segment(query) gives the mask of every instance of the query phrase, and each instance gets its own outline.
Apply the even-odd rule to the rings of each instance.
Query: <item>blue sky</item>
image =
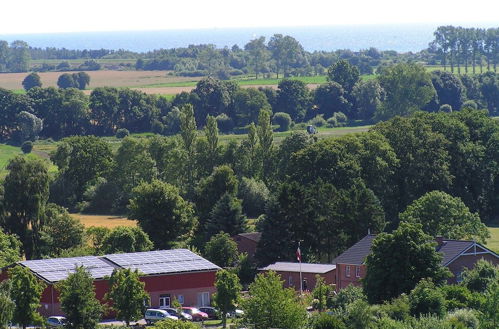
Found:
[[[455,0],[312,0],[305,1],[279,0],[139,0],[25,0],[23,1],[7,1],[2,4],[2,16],[0,20],[0,34],[100,31],[152,30],[169,29],[271,26],[285,26],[381,24],[418,23],[443,24],[489,23],[499,27],[499,0],[477,0],[473,1]]]

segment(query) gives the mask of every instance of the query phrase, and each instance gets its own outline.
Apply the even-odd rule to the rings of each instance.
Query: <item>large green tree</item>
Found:
[[[42,87],[42,83],[40,77],[36,72],[33,72],[26,76],[22,82],[23,87],[26,91],[27,90],[37,87]]]
[[[435,90],[431,82],[431,76],[422,65],[414,64],[400,63],[382,70],[378,78],[382,88],[386,91],[386,96],[382,106],[376,114],[376,118],[385,119],[398,115],[408,115],[416,111],[421,109],[432,100],[435,94]]]
[[[16,234],[21,239],[26,257],[30,259],[33,254],[36,247],[35,243],[39,238],[40,233],[43,228],[45,208],[48,199],[49,191],[49,183],[50,179],[46,162],[40,159],[24,157],[18,156],[10,161],[7,167],[9,171],[4,181],[4,197],[3,204],[7,215],[3,224],[5,231],[11,234]]]
[[[109,292],[105,297],[112,302],[112,308],[116,311],[117,319],[125,321],[127,327],[130,326],[130,321],[136,321],[142,318],[145,310],[146,301],[150,298],[148,294],[145,290],[145,283],[140,281],[140,276],[137,270],[133,271],[130,269],[121,269],[113,271],[113,272],[110,278],[110,288]]]
[[[147,234],[139,227],[133,227],[120,226],[116,227],[106,234],[102,240],[101,247],[102,252],[106,254],[119,253],[126,253],[146,251],[152,250],[154,245]]]
[[[277,274],[273,271],[266,273],[257,275],[256,280],[249,286],[249,298],[243,300],[244,317],[247,323],[254,324],[255,328],[261,329],[266,328],[282,328],[295,329],[302,328],[306,320],[306,312],[297,299],[296,293],[293,288],[283,288],[283,282]]]
[[[40,303],[41,295],[45,287],[45,286],[27,267],[15,266],[8,271],[12,287],[10,292],[11,294],[11,298],[15,303],[15,308],[13,316],[13,321],[21,325],[23,329],[24,329],[29,325],[40,323],[42,320],[41,316],[38,312],[38,308],[41,306]]]
[[[94,280],[89,272],[83,267],[76,267],[75,272],[68,275],[66,279],[57,283],[57,290],[59,291],[61,308],[67,318],[66,328],[71,329],[94,329],[97,325],[103,313],[103,308],[97,299],[95,293]]]
[[[226,193],[217,201],[212,210],[206,223],[206,235],[211,236],[221,231],[225,232],[231,235],[234,235],[245,232],[247,228],[247,219],[242,210],[242,202],[233,195],[228,193]]]
[[[360,73],[358,67],[351,65],[348,61],[344,60],[340,60],[328,68],[327,75],[327,79],[331,82],[335,82],[341,85],[345,90],[349,94],[352,90],[355,84],[359,81],[360,77]]]
[[[239,296],[242,289],[238,276],[234,273],[226,270],[222,270],[217,272],[215,286],[217,291],[213,298],[215,304],[221,314],[222,320],[222,327],[226,329],[226,319],[228,313],[234,310],[239,300]]]
[[[435,243],[432,237],[425,234],[421,229],[421,225],[405,223],[400,223],[400,227],[391,233],[380,233],[373,242],[370,254],[366,258],[367,273],[363,283],[365,293],[371,303],[389,300],[398,296],[402,293],[409,293],[422,278],[429,278],[438,283],[445,279],[450,275],[449,271],[440,264],[442,257],[435,249]]]
[[[5,280],[0,283],[0,328],[2,329],[7,328],[8,324],[11,322],[14,312],[16,306],[14,301],[11,297],[11,293],[12,285],[10,280]]]
[[[237,245],[235,241],[231,239],[230,235],[224,232],[220,232],[212,237],[206,244],[204,249],[204,256],[211,261],[217,265],[221,267],[229,267],[234,265],[238,259]]]
[[[21,243],[15,235],[11,234],[6,234],[0,228],[0,268],[3,268],[16,262],[20,260],[21,252]]]
[[[294,121],[302,121],[305,117],[306,113],[311,102],[310,93],[305,83],[299,80],[289,79],[284,79],[279,82],[278,87],[276,103],[274,110],[276,112],[284,112],[289,114]]]
[[[404,212],[400,214],[400,220],[409,222],[421,224],[424,232],[431,236],[443,236],[447,238],[460,240],[461,239],[474,239],[484,244],[489,236],[490,237],[487,227],[482,223],[478,214],[470,212],[468,207],[458,198],[441,191],[433,191],[427,193],[420,198],[411,203]]]
[[[101,139],[94,136],[73,136],[64,139],[59,143],[56,151],[51,156],[51,160],[58,168],[58,180],[56,184],[60,187],[60,195],[55,199],[64,205],[72,207],[78,202],[82,200],[84,192],[90,185],[95,184],[97,179],[107,175],[111,171],[111,167],[113,163],[112,152],[108,143]]]
[[[129,218],[137,220],[139,225],[149,236],[154,243],[156,248],[171,248],[176,242],[188,239],[191,235],[197,223],[192,205],[181,197],[177,188],[167,183],[162,182],[158,180],[154,180],[150,183],[143,182],[133,190],[129,206]]]

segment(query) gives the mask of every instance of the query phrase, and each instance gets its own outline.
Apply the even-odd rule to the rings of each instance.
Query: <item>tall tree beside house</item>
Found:
[[[235,310],[237,303],[239,299],[239,294],[242,289],[238,276],[234,273],[226,270],[222,270],[217,272],[215,285],[217,291],[213,298],[215,304],[221,314],[222,320],[222,327],[226,328],[227,313]]]
[[[221,232],[212,237],[205,245],[205,249],[204,256],[209,260],[217,265],[221,267],[229,267],[234,265],[238,259],[238,255],[237,246],[236,242],[230,238],[229,234]]]
[[[0,269],[15,262],[20,260],[21,256],[21,243],[15,235],[9,234],[4,233],[2,229],[0,229]],[[0,198],[3,196],[0,192]]]
[[[171,248],[176,242],[190,238],[197,223],[193,207],[190,203],[182,198],[178,189],[174,186],[158,180],[154,180],[149,183],[144,182],[133,189],[132,195],[129,206],[129,218],[137,220],[139,225],[149,236],[154,243],[156,248]]]
[[[20,266],[16,266],[8,270],[8,272],[12,285],[10,293],[11,298],[15,303],[15,307],[13,315],[13,322],[20,324],[24,329],[29,325],[36,324],[41,324],[42,318],[38,311],[40,304],[41,295],[45,287],[45,284],[37,279],[28,268]]]
[[[396,297],[403,293],[409,293],[422,278],[429,278],[438,284],[450,276],[449,270],[440,265],[442,257],[435,249],[435,243],[432,237],[423,232],[420,224],[413,224],[402,222],[396,230],[391,233],[380,233],[373,242],[371,252],[366,259],[367,273],[363,283],[364,290],[370,303],[379,303]]]
[[[112,302],[112,309],[117,312],[117,319],[125,321],[127,327],[130,326],[130,321],[136,321],[142,318],[145,310],[145,301],[149,299],[149,296],[144,289],[145,283],[140,281],[140,277],[137,270],[133,271],[129,269],[114,270],[109,282],[110,284],[110,290],[106,297],[108,299]]]
[[[442,236],[452,239],[474,239],[481,243],[485,243],[490,234],[487,228],[481,221],[478,213],[471,213],[468,207],[458,197],[454,197],[442,191],[433,191],[427,193],[420,198],[412,202],[404,212],[399,215],[402,221],[421,224],[424,232],[431,236]]]
[[[56,287],[59,292],[61,308],[66,316],[67,322],[64,328],[71,329],[95,329],[102,315],[103,309],[96,297],[93,283],[93,279],[89,272],[83,267],[76,267],[75,272],[70,274],[65,280],[59,282]]]

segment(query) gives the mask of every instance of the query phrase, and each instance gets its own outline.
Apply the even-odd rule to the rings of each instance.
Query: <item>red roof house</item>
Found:
[[[63,314],[60,308],[58,293],[54,286],[57,282],[66,279],[68,275],[74,271],[76,266],[83,266],[88,270],[94,279],[96,296],[101,303],[105,303],[104,296],[109,288],[108,278],[115,269],[125,268],[136,269],[141,273],[141,281],[145,282],[145,290],[149,293],[151,300],[151,307],[158,308],[169,307],[174,297],[184,306],[208,306],[212,295],[215,291],[215,274],[221,268],[187,249],[175,249],[173,250],[164,250],[100,256],[92,256],[21,261],[10,266],[20,265],[28,268],[41,280],[47,285],[41,297],[41,314],[47,316]],[[9,277],[5,267],[0,274],[0,281],[4,280]]]
[[[236,242],[239,253],[247,253],[249,258],[253,259],[256,252],[257,246],[260,240],[261,236],[261,232],[252,232],[248,233],[244,233],[238,234],[231,238]]]
[[[441,237],[436,238],[437,245],[436,250],[444,256],[440,265],[448,267],[454,277],[448,279],[449,283],[458,283],[461,279],[461,274],[464,268],[473,268],[476,262],[482,258],[494,264],[499,264],[499,255],[488,249],[482,245],[474,241],[445,239]],[[365,260],[371,250],[372,243],[376,236],[374,235],[367,235],[350,248],[333,260],[332,263],[336,265],[336,277],[337,289],[342,289],[346,287],[350,284],[356,285],[360,285],[360,280],[366,276],[366,269]]]

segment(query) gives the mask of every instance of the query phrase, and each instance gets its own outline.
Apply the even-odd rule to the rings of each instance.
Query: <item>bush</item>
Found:
[[[116,138],[121,139],[122,139],[130,135],[130,132],[125,128],[121,128],[116,131]]]
[[[348,117],[342,112],[335,112],[333,115],[334,119],[335,117],[337,122],[338,122],[338,126],[344,126],[346,125],[348,121]]]
[[[408,296],[406,294],[402,294],[397,298],[388,303],[388,302],[382,305],[382,309],[389,317],[393,319],[402,321],[408,319],[410,316],[410,309]]]
[[[445,305],[445,299],[442,292],[436,288],[433,282],[429,279],[422,279],[416,286],[409,295],[409,299],[411,314],[414,316],[419,316],[427,314],[432,314],[441,317],[445,314],[446,310]]]
[[[253,217],[259,216],[265,212],[265,206],[267,201],[269,197],[269,191],[267,187],[264,182],[255,179],[243,177],[239,189],[239,196],[242,200],[243,210],[248,216]]]
[[[340,290],[328,303],[328,307],[337,308],[343,308],[357,300],[361,300],[363,301],[367,300],[365,296],[361,287],[357,287],[349,284],[346,288]]]
[[[223,113],[216,117],[216,119],[218,127],[221,132],[226,133],[230,132],[234,127],[234,123],[232,119],[225,114]]]
[[[460,328],[479,329],[479,321],[474,311],[467,309],[460,309],[448,314],[446,317],[447,322],[452,325],[453,328]]]
[[[188,321],[177,321],[166,319],[168,320],[164,320],[156,322],[152,328],[153,329],[199,329],[198,325],[192,322]]]
[[[452,111],[452,106],[448,104],[444,104],[440,106],[439,111],[440,112],[451,113]]]
[[[26,154],[31,153],[31,152],[33,148],[33,143],[30,141],[26,141],[21,145],[21,149],[24,154]]]
[[[473,100],[470,100],[466,101],[462,104],[461,109],[470,109],[477,110],[478,108],[478,107],[477,103]]]
[[[315,117],[308,122],[311,125],[313,125],[317,127],[322,127],[326,125],[326,123],[327,123],[322,114],[320,114]]]
[[[288,113],[280,112],[276,112],[278,113],[275,113],[272,120],[273,124],[279,125],[278,131],[287,131],[289,130],[292,123],[292,119]]]
[[[158,134],[163,134],[165,127],[161,122],[157,120],[153,120],[153,121],[151,125],[151,129],[153,133]]]
[[[327,127],[332,128],[339,127],[339,124],[335,116],[332,117],[327,120]]]
[[[324,313],[320,313],[311,318],[310,324],[310,328],[315,329],[346,329],[346,327],[342,320],[335,316],[330,314]]]

